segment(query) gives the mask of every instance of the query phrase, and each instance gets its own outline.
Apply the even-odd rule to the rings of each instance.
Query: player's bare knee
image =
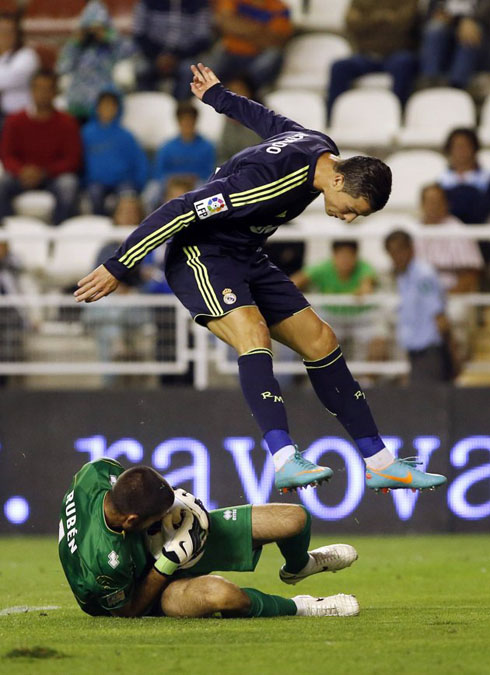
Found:
[[[315,331],[311,337],[308,344],[306,353],[302,356],[307,360],[311,360],[312,361],[322,359],[337,347],[338,341],[336,336],[329,324],[321,320],[317,324]]]
[[[291,537],[301,533],[304,529],[307,523],[309,514],[305,508],[301,505],[290,505],[292,508],[290,513],[289,518],[291,522]]]
[[[249,608],[249,600],[245,593],[236,585],[220,576],[215,575],[211,575],[203,579],[204,582],[201,588],[203,602],[207,607],[212,608],[212,612],[218,612],[222,611],[228,613],[238,612],[239,613]]]
[[[271,338],[269,330],[264,319],[259,320],[244,327],[243,331],[240,336],[239,345],[237,349],[239,355],[242,355],[253,349],[262,348],[271,349]]]

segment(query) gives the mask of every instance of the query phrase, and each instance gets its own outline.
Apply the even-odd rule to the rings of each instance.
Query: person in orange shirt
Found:
[[[215,0],[215,19],[221,33],[221,41],[213,68],[219,77],[226,81],[238,73],[247,75],[256,89],[271,82],[278,76],[282,63],[282,48],[294,31],[288,7],[282,0]]]

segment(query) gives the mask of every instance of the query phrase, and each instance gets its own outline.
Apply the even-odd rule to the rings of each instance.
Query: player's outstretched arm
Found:
[[[94,302],[110,294],[117,288],[119,281],[102,265],[101,265],[77,283],[79,288],[74,293],[77,302]]]
[[[220,81],[212,70],[200,62],[199,64],[190,66],[194,77],[190,87],[195,96],[205,103],[211,105],[217,112],[225,114],[251,129],[264,139],[281,133],[305,130],[303,126],[292,120],[276,113],[262,105],[245,97],[237,95],[218,85]]]

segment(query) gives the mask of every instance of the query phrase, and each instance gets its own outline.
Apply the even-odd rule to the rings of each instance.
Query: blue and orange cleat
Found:
[[[308,486],[317,487],[322,482],[327,481],[333,476],[333,471],[328,467],[319,466],[304,458],[298,449],[290,456],[282,467],[275,472],[275,486],[281,494],[294,491]]]
[[[386,493],[393,489],[409,488],[413,491],[417,490],[421,491],[427,489],[433,490],[448,481],[445,476],[438,474],[426,473],[414,467],[422,462],[416,460],[418,458],[410,457],[408,458],[396,459],[389,465],[381,470],[375,470],[371,468],[366,468],[366,483],[367,487],[376,491]]]

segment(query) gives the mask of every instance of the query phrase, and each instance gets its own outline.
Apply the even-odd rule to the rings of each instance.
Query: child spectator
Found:
[[[414,48],[414,29],[418,16],[418,0],[352,0],[346,15],[347,36],[352,46],[353,54],[332,64],[327,103],[327,118],[331,120],[331,111],[336,98],[351,87],[352,82],[358,77],[374,72],[387,72],[393,76],[393,91],[404,105],[412,91],[412,87],[417,68],[417,60]]]
[[[376,272],[370,264],[359,258],[357,241],[339,240],[332,243],[332,258],[321,263],[310,266],[292,275],[291,279],[300,290],[310,290],[326,294],[353,294],[361,297],[374,291],[376,283]],[[377,310],[370,306],[360,305],[335,305],[324,307],[323,315],[334,326],[337,336],[347,350],[351,347],[357,357],[372,359],[384,350],[384,329]]]
[[[58,75],[70,75],[70,82],[66,93],[69,112],[82,121],[86,121],[91,115],[99,93],[113,86],[113,68],[117,62],[134,54],[134,47],[130,40],[120,37],[114,29],[106,6],[99,0],[89,0],[79,19],[79,29],[63,48],[58,59],[57,68]]]
[[[474,240],[463,237],[449,237],[425,237],[417,239],[415,243],[415,248],[417,256],[431,264],[437,271],[440,280],[447,291],[454,293],[477,292],[479,288],[479,278],[484,266],[484,262],[478,246]],[[436,229],[440,225],[451,225],[462,226],[461,221],[450,214],[447,197],[441,185],[434,183],[423,188],[421,192],[421,222],[428,228]]]
[[[143,90],[153,90],[158,88],[161,82],[170,79],[174,82],[174,95],[177,100],[184,100],[190,98],[190,81],[189,66],[201,60],[201,54],[209,48],[212,40],[210,0],[141,0],[135,5],[133,36],[141,54],[141,61],[137,75],[139,88]]]
[[[247,74],[256,89],[273,82],[278,75],[282,64],[283,47],[294,31],[289,11],[286,3],[281,0],[218,0],[215,4],[215,19],[222,36],[218,54],[213,69],[221,80],[229,80],[238,72]]]
[[[155,209],[161,202],[169,177],[176,174],[192,175],[200,182],[204,182],[213,174],[215,166],[215,149],[214,144],[196,132],[196,126],[198,113],[195,107],[190,103],[180,103],[177,108],[176,114],[179,130],[179,135],[163,144],[158,151],[154,163],[153,179],[145,191],[145,204],[149,210]]]
[[[12,213],[11,200],[17,195],[25,190],[42,189],[52,192],[56,200],[53,222],[57,224],[74,215],[77,208],[79,182],[77,174],[81,166],[81,143],[79,130],[76,120],[68,114],[55,109],[53,104],[56,93],[56,77],[51,71],[39,71],[31,80],[32,107],[8,117],[5,123],[0,144],[0,154],[6,173],[0,177],[0,219]]]
[[[217,161],[220,166],[238,152],[246,148],[258,143],[262,140],[255,132],[231,118],[225,116],[225,120],[220,138],[217,144]],[[250,78],[245,75],[240,75],[233,78],[226,83],[226,88],[236,94],[247,97],[252,100],[257,100],[256,94]]]
[[[105,200],[108,195],[132,191],[138,193],[144,188],[148,177],[148,163],[145,153],[132,134],[120,124],[122,109],[121,100],[114,91],[105,91],[99,95],[93,120],[84,125],[82,132],[84,155],[84,181],[91,203],[93,214],[105,214]]]
[[[0,17],[0,129],[4,116],[18,112],[28,106],[30,102],[30,82],[32,75],[39,69],[39,59],[37,53],[31,48],[24,45],[19,15],[2,13]]]
[[[423,86],[433,86],[447,83],[452,87],[466,88],[481,59],[486,36],[490,27],[490,2],[486,0],[430,0],[426,18],[423,29],[420,56],[420,70]]]

